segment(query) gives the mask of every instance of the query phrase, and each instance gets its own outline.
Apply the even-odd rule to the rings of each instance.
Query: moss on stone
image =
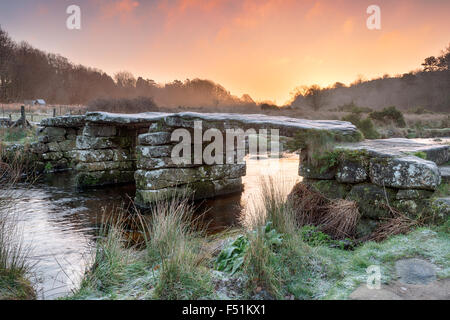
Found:
[[[89,188],[117,184],[129,183],[134,181],[134,171],[109,170],[107,171],[85,172],[80,172],[76,175],[75,179],[77,187],[82,188]]]
[[[312,187],[316,190],[321,193],[326,197],[330,199],[343,199],[347,196],[351,189],[351,185],[345,184],[340,183],[335,180],[324,180],[304,179],[303,182],[308,185]]]
[[[347,197],[348,200],[354,201],[358,203],[360,211],[363,217],[374,219],[385,218],[390,216],[390,212],[388,205],[394,201],[395,201],[397,190],[388,188],[383,188],[373,184],[365,183],[363,184],[358,184],[353,186]]]

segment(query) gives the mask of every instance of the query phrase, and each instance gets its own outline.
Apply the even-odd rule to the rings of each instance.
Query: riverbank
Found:
[[[32,270],[32,266],[28,259],[30,252],[29,247],[23,243],[22,232],[18,227],[18,217],[10,201],[11,191],[20,175],[20,171],[16,171],[14,167],[2,164],[0,157],[0,184],[7,188],[0,188],[0,300],[30,300],[36,298],[36,292],[29,278],[30,274]]]
[[[111,225],[98,243],[95,258],[91,267],[85,275],[81,285],[68,299],[286,299],[348,299],[354,290],[368,279],[367,267],[378,266],[381,272],[381,282],[386,285],[396,279],[395,264],[398,260],[408,258],[420,258],[437,265],[437,279],[446,279],[450,277],[450,221],[438,226],[428,226],[412,229],[406,234],[392,236],[381,242],[367,242],[360,244],[344,241],[333,240],[325,234],[312,227],[298,227],[293,221],[292,211],[280,196],[273,194],[263,202],[263,207],[254,207],[242,222],[242,227],[211,237],[207,237],[185,224],[182,219],[189,211],[184,202],[170,202],[159,208],[160,213],[151,226],[146,226],[147,241],[140,245],[130,248],[122,225]]]

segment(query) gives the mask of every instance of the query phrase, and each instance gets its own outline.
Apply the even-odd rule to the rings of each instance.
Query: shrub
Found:
[[[369,116],[371,119],[382,122],[387,121],[391,121],[395,123],[398,127],[402,128],[406,127],[406,123],[403,115],[401,111],[399,111],[395,106],[391,106],[386,108],[385,108],[381,111],[375,111],[370,113]]]
[[[421,106],[414,108],[409,110],[409,113],[418,114],[418,115],[427,114],[432,114],[433,112],[423,107],[419,107]]]
[[[215,264],[217,270],[222,271],[228,272],[233,274],[240,269],[244,261],[245,254],[248,247],[249,242],[247,237],[241,235],[224,248],[220,253],[217,258]]]
[[[152,98],[146,97],[139,97],[135,98],[100,98],[92,101],[88,103],[88,111],[103,111],[112,112],[131,113],[135,113],[157,111],[159,110],[156,104]]]
[[[300,234],[303,241],[309,245],[314,246],[321,246],[323,245],[328,246],[332,241],[331,237],[329,235],[322,232],[315,226],[311,225],[306,225],[300,228]]]
[[[356,126],[364,135],[365,139],[378,139],[380,136],[373,123],[369,118],[362,119],[361,114],[359,113],[352,113],[348,115],[343,117],[342,120],[350,122]]]
[[[280,109],[281,108],[276,105],[268,103],[262,103],[260,106],[261,110],[266,111],[279,111]]]
[[[360,113],[369,113],[373,111],[371,108],[365,107],[361,107],[357,106],[354,102],[350,102],[352,103],[345,104],[336,108],[336,111],[341,112]]]

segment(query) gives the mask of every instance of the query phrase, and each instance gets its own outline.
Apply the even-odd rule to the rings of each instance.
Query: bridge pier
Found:
[[[142,207],[146,207],[159,200],[172,197],[181,194],[192,199],[203,199],[243,191],[242,178],[246,173],[246,165],[244,161],[237,162],[236,150],[225,150],[221,157],[221,164],[206,164],[203,158],[199,162],[195,161],[194,150],[200,151],[202,155],[206,145],[193,139],[179,143],[171,139],[173,131],[184,128],[191,138],[194,128],[192,123],[182,125],[168,123],[167,119],[163,119],[150,125],[149,133],[140,135],[138,139],[138,145],[136,149],[137,163],[137,170],[135,174],[136,188],[136,204]],[[173,157],[179,155],[174,148],[181,145],[188,154],[184,154],[181,162],[177,162]],[[227,156],[226,151],[232,151],[231,156],[232,161],[227,162]],[[223,146],[226,141],[223,135]],[[228,152],[228,161],[230,158],[230,152]]]
[[[75,169],[77,172],[76,179],[76,183],[79,188],[86,188],[117,184],[130,183],[134,182],[134,173],[136,169],[135,152],[137,129],[133,128],[95,125],[87,123],[82,130],[80,135],[76,139],[76,150],[72,152],[73,156],[73,160],[76,164]]]

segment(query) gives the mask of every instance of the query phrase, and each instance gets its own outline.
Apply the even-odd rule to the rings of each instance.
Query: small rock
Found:
[[[432,264],[424,260],[415,258],[411,259],[406,259],[397,261],[395,265],[397,274],[400,278],[401,282],[409,284],[427,284],[431,282],[436,280],[436,267]]]

